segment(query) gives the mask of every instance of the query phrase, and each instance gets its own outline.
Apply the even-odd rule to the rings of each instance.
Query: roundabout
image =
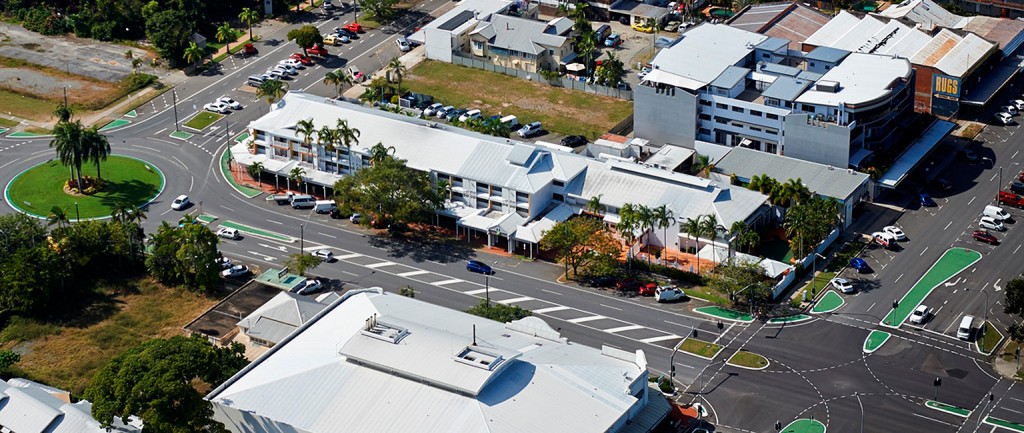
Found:
[[[100,166],[103,184],[101,189],[91,194],[79,194],[66,192],[66,186],[69,176],[69,168],[61,164],[59,160],[52,159],[24,170],[13,178],[6,187],[4,193],[6,201],[18,211],[37,218],[47,218],[54,206],[64,209],[68,219],[79,219],[104,218],[109,216],[118,203],[125,202],[137,207],[145,206],[161,194],[165,185],[164,173],[149,161],[123,155],[111,155]],[[82,167],[83,175],[95,175],[95,165],[87,164]]]

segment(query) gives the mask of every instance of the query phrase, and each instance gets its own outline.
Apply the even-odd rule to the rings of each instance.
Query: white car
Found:
[[[286,59],[279,62],[279,65],[286,65],[292,67],[296,69],[304,69],[305,67],[301,62],[295,59]]]
[[[204,110],[223,114],[227,114],[231,111],[229,105],[219,102],[212,103],[204,104],[203,108]]]
[[[896,239],[893,235],[887,232],[873,232],[872,235],[873,240],[878,244],[886,248],[895,248]]]
[[[272,69],[277,70],[281,70],[288,74],[293,76],[298,74],[298,72],[296,68],[286,65],[278,64]]]
[[[411,45],[408,40],[404,37],[400,36],[397,40],[396,38],[396,44],[401,52],[407,52],[411,50]]]
[[[680,289],[674,286],[661,286],[656,289],[655,294],[655,300],[658,302],[668,302],[680,300],[686,297],[685,293]]]
[[[855,292],[854,285],[847,280],[843,278],[833,278],[830,282],[834,287],[842,292],[847,294]]]
[[[236,240],[241,238],[240,232],[236,229],[232,228],[221,227],[215,234],[219,237],[229,239]]]
[[[1006,112],[1012,116],[1014,116],[1018,115],[1018,110],[1015,106],[1011,105],[1006,105],[1008,106],[1004,106],[1000,107],[1000,111]]]
[[[1016,99],[1009,101],[1009,104],[1015,107],[1018,111],[1024,109],[1024,100],[1019,99]]]
[[[312,293],[318,290],[322,287],[322,283],[316,279],[309,279],[305,281],[295,289],[295,293],[300,294],[305,294]]]
[[[320,258],[324,262],[333,262],[335,259],[333,254],[330,250],[324,249],[314,251],[313,256]]]
[[[482,117],[482,112],[478,109],[470,110],[459,117],[458,120],[460,122],[466,122],[472,119],[477,119]]]
[[[243,265],[235,265],[221,272],[221,275],[226,278],[240,277],[248,274],[249,270],[247,266]]]
[[[979,224],[982,228],[1000,231],[1005,231],[1006,229],[1002,222],[998,221],[991,217],[987,216],[984,216],[980,218]]]
[[[283,80],[285,79],[287,75],[286,71],[281,70],[277,69],[274,69],[266,71],[265,75],[269,76],[273,79],[279,80]]]
[[[184,209],[190,205],[191,205],[190,198],[186,195],[180,195],[176,197],[172,203],[171,208],[173,210],[180,210]]]
[[[996,121],[1003,125],[1008,125],[1013,123],[1013,119],[1008,113],[1004,112],[998,112],[994,114]]]
[[[220,257],[215,260],[215,263],[219,265],[222,270],[228,269],[233,266],[231,262],[228,258],[224,257]]]
[[[528,138],[542,131],[543,127],[540,121],[536,121],[522,127],[517,133],[521,138]]]
[[[929,308],[923,304],[920,305],[914,310],[909,319],[910,323],[917,324],[923,324],[927,320],[930,315]]]
[[[349,217],[350,222],[357,224],[361,222],[363,216],[359,213],[354,213]]]
[[[231,108],[237,110],[242,109],[242,105],[238,102],[227,96],[223,96],[218,98],[216,102],[226,105]]]
[[[906,241],[907,239],[905,234],[899,227],[893,226],[887,226],[883,228],[883,232],[891,235],[898,241]]]
[[[440,103],[433,103],[424,109],[422,113],[424,117],[433,117],[437,111],[444,107],[444,105]]]

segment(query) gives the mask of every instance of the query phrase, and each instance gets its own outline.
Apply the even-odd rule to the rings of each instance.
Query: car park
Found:
[[[351,39],[357,39],[359,38],[358,33],[343,28],[337,27],[333,29],[336,35],[349,37]]]
[[[848,280],[844,278],[833,278],[830,282],[831,285],[843,293],[847,294],[854,293],[855,289],[852,283]]]
[[[323,40],[323,43],[329,45],[340,45],[342,42],[339,40],[340,36],[335,34],[327,34],[322,36]]]
[[[917,307],[912,313],[909,319],[910,323],[915,324],[924,324],[930,316],[930,312],[927,306],[922,304]]]
[[[312,293],[322,288],[322,283],[317,279],[307,279],[300,285],[294,289],[295,293],[302,295]]]
[[[561,141],[561,145],[563,146],[575,148],[585,146],[589,143],[585,136],[577,135],[569,135],[571,136],[564,137]]]
[[[488,265],[480,261],[474,260],[469,260],[466,265],[467,271],[487,275],[493,275],[494,273],[493,269]]]
[[[173,200],[171,205],[171,209],[176,210],[182,210],[190,206],[191,204],[189,197],[186,195],[180,195]]]
[[[241,104],[229,97],[225,96],[222,96],[215,101],[226,105],[232,109],[239,110],[243,108]]]
[[[936,207],[937,205],[935,201],[931,198],[929,194],[921,193],[919,196],[919,202],[921,206],[926,207]]]
[[[243,265],[234,265],[229,268],[222,271],[221,275],[226,278],[234,278],[241,277],[246,275],[250,272],[247,266]]]
[[[281,70],[273,69],[269,70],[264,73],[269,76],[273,79],[280,80],[285,80],[287,77],[287,73]]]
[[[219,102],[214,102],[203,105],[203,110],[213,112],[224,114],[230,113],[231,110],[229,106],[223,103]]]
[[[525,126],[517,131],[517,136],[518,135],[522,138],[528,138],[541,132],[543,128],[541,122],[535,121]]]
[[[423,117],[431,117],[435,115],[438,111],[445,107],[440,103],[434,103],[426,107],[422,112]]]
[[[893,226],[885,226],[882,231],[891,235],[898,241],[906,241],[907,237],[903,231],[899,227]]]
[[[307,66],[311,66],[314,62],[307,56],[301,53],[292,53],[289,58],[297,61],[303,65]]]
[[[871,235],[873,241],[877,244],[889,249],[896,247],[896,238],[891,234],[884,232],[875,232]]]
[[[979,221],[979,226],[985,229],[1000,231],[1005,231],[1006,229],[1005,225],[1001,222],[992,217],[988,216],[982,216]]]
[[[222,227],[216,233],[217,236],[221,238],[229,239],[233,240],[237,240],[241,238],[240,232],[236,229],[232,228]]]
[[[273,78],[264,74],[259,75],[253,75],[248,77],[246,84],[254,87],[258,87],[262,85],[266,81]]]
[[[856,257],[850,260],[850,267],[854,268],[860,273],[869,273],[873,270],[871,268],[863,258]]]
[[[1011,125],[1014,121],[1008,113],[1000,111],[994,114],[995,120],[996,118],[997,123],[1004,125]]]
[[[990,205],[986,205],[982,215],[990,217],[997,221],[1004,222],[1012,222],[1013,218],[1010,214],[1000,207]]]
[[[410,51],[412,47],[408,40],[404,37],[401,36],[396,39],[396,44],[401,52],[406,52]]]
[[[467,122],[473,119],[478,119],[482,118],[481,110],[477,109],[474,109],[467,111],[458,117],[458,122]]]
[[[674,286],[663,286],[657,288],[654,297],[657,302],[669,302],[681,300],[686,298],[685,293],[680,289]]]
[[[987,243],[993,245],[998,245],[999,243],[998,239],[992,234],[985,230],[976,230],[972,232],[972,238],[979,241]]]

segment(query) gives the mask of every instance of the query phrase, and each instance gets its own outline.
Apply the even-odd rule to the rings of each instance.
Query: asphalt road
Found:
[[[910,238],[897,253],[872,248],[865,255],[876,270],[857,295],[845,297],[847,305],[836,313],[797,324],[726,324],[721,334],[711,319],[689,312],[689,303],[657,305],[648,298],[622,298],[608,293],[555,282],[559,266],[485,254],[460,245],[437,246],[382,237],[344,221],[276,205],[261,196],[250,200],[236,193],[224,180],[216,164],[231,138],[267,109],[244,84],[246,76],[263,71],[296,50],[281,31],[256,44],[261,53],[252,59],[231,59],[215,73],[193,77],[144,107],[132,124],[108,133],[114,152],[146,159],[165,172],[167,184],[162,195],[153,203],[145,227],[150,233],[164,220],[176,222],[181,212],[169,210],[169,203],[177,194],[188,194],[203,212],[218,217],[211,229],[228,220],[299,239],[306,251],[329,247],[340,260],[317,267],[313,274],[360,286],[380,286],[393,291],[407,285],[416,289],[418,299],[458,309],[468,308],[484,298],[529,308],[574,342],[596,347],[608,345],[627,350],[644,349],[652,371],[664,372],[674,358],[682,402],[703,400],[718,431],[771,432],[774,422],[813,416],[827,424],[829,431],[856,432],[864,412],[864,431],[974,431],[980,413],[1024,423],[1024,391],[1004,380],[997,380],[981,354],[948,333],[946,327],[964,312],[983,318],[987,294],[993,320],[1006,320],[996,302],[1001,299],[995,283],[1006,281],[1022,269],[1015,249],[1021,244],[1021,228],[1011,226],[1000,246],[989,248],[969,239],[969,232],[987,199],[994,195],[999,180],[990,178],[1003,165],[1003,184],[1019,169],[1021,136],[1016,127],[988,129],[977,151],[991,162],[970,166],[951,161],[942,175],[956,185],[949,194],[935,195],[941,206],[930,210],[911,205],[898,221]],[[869,331],[876,328],[892,300],[901,297],[949,246],[968,246],[984,253],[984,258],[963,274],[955,286],[939,288],[924,301],[938,312],[923,329],[903,325],[881,349],[867,356],[860,350]],[[373,30],[346,47],[332,47],[330,61],[304,70],[289,82],[291,88],[332,97],[335,91],[319,83],[326,70],[352,64],[369,73],[398,53],[391,34]],[[223,94],[246,104],[207,132],[185,141],[168,137],[174,126],[173,94],[177,96],[179,121],[185,121],[197,108]],[[300,243],[249,236],[238,241],[223,241],[221,248],[227,256],[264,269],[280,266],[286,256],[299,251]],[[0,139],[0,178],[9,179],[22,170],[53,157],[47,139],[19,140]],[[681,353],[672,356],[672,346],[695,329],[700,337],[727,347],[712,361]],[[765,355],[772,364],[764,371],[753,371],[725,365],[723,360],[740,349]],[[933,378],[943,377],[938,400],[977,411],[967,420],[924,407],[923,400],[934,398]],[[471,257],[493,263],[497,273],[490,279],[466,271],[463,261]],[[913,187],[889,196],[898,205],[912,204]],[[344,18],[316,23],[324,32],[345,22]],[[448,3],[436,0],[418,6],[426,13]],[[0,212],[14,212],[5,202]]]

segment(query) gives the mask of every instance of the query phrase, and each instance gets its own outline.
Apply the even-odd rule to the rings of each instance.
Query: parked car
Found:
[[[287,79],[288,75],[285,71],[274,69],[272,69],[265,72],[265,75],[269,76],[273,79],[279,80],[283,80]]]
[[[584,279],[583,284],[593,287],[612,287],[615,283],[615,277],[606,275],[590,278]]]
[[[327,45],[339,45],[343,43],[340,40],[340,35],[334,34],[327,34],[323,36],[323,43]]]
[[[407,39],[403,36],[401,36],[396,39],[396,44],[401,52],[407,52],[411,50],[411,45]]]
[[[1024,110],[1024,100],[1018,99],[1014,99],[1009,102],[1010,106],[1011,105],[1018,110],[1018,113],[1020,110]]]
[[[616,289],[620,291],[638,291],[641,285],[641,284],[638,280],[631,278],[627,278],[619,281],[615,284]]]
[[[347,72],[354,82],[359,83],[363,82],[366,78],[364,74],[360,71],[358,67],[354,66],[350,66],[347,68]]]
[[[243,265],[235,265],[221,272],[221,276],[228,278],[234,278],[241,277],[246,275],[250,272],[247,266]]]
[[[1005,112],[1011,115],[1011,116],[1015,116],[1019,113],[1017,108],[1015,106],[1011,105],[1008,105],[1000,107],[1000,111]]]
[[[669,302],[681,300],[686,298],[685,293],[680,289],[674,286],[664,286],[658,288],[654,296],[657,302]]]
[[[222,103],[235,110],[239,110],[243,108],[241,104],[229,97],[225,96],[221,96],[216,102]]]
[[[563,146],[575,148],[585,146],[587,145],[588,141],[585,136],[577,135],[569,135],[571,136],[564,137],[561,141],[561,145]]]
[[[219,265],[222,270],[228,269],[233,266],[231,262],[228,258],[224,257],[218,257],[215,261],[216,264]]]
[[[869,273],[873,270],[871,268],[863,258],[856,257],[850,260],[850,267],[855,269],[861,273]]]
[[[1015,181],[1011,183],[1010,190],[1011,192],[1019,194],[1024,194],[1024,181]]]
[[[488,265],[480,261],[474,260],[469,260],[466,265],[467,271],[487,275],[493,275],[494,273],[493,269]]]
[[[903,231],[899,228],[895,226],[885,226],[882,231],[891,235],[898,241],[906,241],[907,237]]]
[[[423,117],[432,117],[440,110],[445,106],[440,103],[434,103],[426,107],[422,112]]]
[[[651,26],[646,23],[639,23],[633,24],[631,28],[635,31],[646,33],[653,33],[655,29]]]
[[[344,218],[344,216],[340,210],[338,209],[333,209],[330,213],[329,215],[331,219],[339,219]]]
[[[670,21],[665,24],[665,25],[663,29],[664,31],[671,32],[676,32],[680,29],[679,28],[682,23],[681,21]]]
[[[317,56],[324,57],[328,56],[328,51],[321,45],[318,44],[306,50],[307,53],[313,55]]]
[[[221,238],[229,239],[233,240],[237,240],[241,238],[241,234],[237,229],[231,228],[221,227],[216,233],[217,236]]]
[[[843,293],[847,294],[854,293],[855,289],[852,283],[844,278],[840,278],[836,277],[838,278],[833,278],[830,282],[831,285]]]
[[[338,35],[348,36],[351,39],[357,39],[359,38],[358,33],[348,30],[344,28],[337,27],[335,28],[334,29],[334,33]]]
[[[445,116],[445,120],[451,122],[457,119],[464,114],[470,110],[467,109],[457,109],[448,112]]]
[[[243,56],[248,56],[257,54],[257,50],[253,45],[252,43],[246,43],[243,47]]]
[[[935,201],[929,195],[925,193],[921,193],[919,196],[919,201],[921,206],[926,207],[936,207],[937,205]]]
[[[1014,121],[1011,115],[1008,113],[1001,111],[994,114],[994,116],[997,122],[1002,125],[1011,125]]]
[[[298,70],[295,68],[288,65],[280,64],[278,64],[272,69],[277,70],[283,71],[288,75],[293,76],[298,75]]]
[[[301,53],[294,53],[290,55],[290,59],[296,60],[303,65],[307,66],[311,66],[314,62],[307,56]]]
[[[364,31],[360,23],[355,22],[351,22],[342,27],[346,30],[356,33],[363,33]]]
[[[1018,207],[1019,208],[1024,208],[1024,197],[1016,194],[1004,191],[1000,191],[998,195],[998,200],[1000,204],[1004,204]]]
[[[467,122],[473,119],[478,119],[482,118],[481,110],[477,109],[473,109],[467,111],[458,117],[458,122]]]
[[[541,132],[543,129],[541,122],[536,121],[526,125],[516,133],[522,138],[528,138]]]
[[[979,222],[979,226],[985,229],[1000,231],[1005,231],[1006,229],[1005,225],[1001,222],[992,217],[988,216],[981,217]]]
[[[604,46],[609,47],[616,47],[620,46],[623,42],[619,34],[613,34],[604,40]]]
[[[896,240],[894,236],[888,233],[882,232],[875,232],[871,235],[873,241],[878,244],[886,248],[892,248],[895,246]]]
[[[359,224],[362,220],[362,215],[359,213],[353,213],[349,218],[350,222],[354,223],[355,224]]]
[[[972,237],[976,240],[980,241],[994,245],[998,245],[999,242],[997,238],[986,230],[976,230],[972,232]]]
[[[322,287],[322,283],[317,279],[307,279],[300,285],[295,289],[295,293],[302,295],[312,293],[318,290]]]
[[[642,296],[654,296],[658,288],[657,284],[653,282],[648,282],[650,283],[641,284],[639,288],[639,294]]]
[[[456,108],[453,106],[448,105],[450,106],[445,106],[441,108],[434,112],[435,117],[439,118],[440,119],[444,119],[447,115],[449,111],[454,111]]]
[[[925,305],[921,304],[912,313],[909,320],[911,324],[922,324],[927,320],[930,315],[929,308]]]
[[[203,109],[207,111],[219,113],[224,114],[230,113],[231,110],[229,106],[223,103],[219,102],[214,102],[203,105]]]
[[[171,206],[171,209],[176,210],[182,210],[190,206],[191,204],[189,197],[186,195],[180,195],[174,199]]]
[[[325,1],[322,5],[322,9],[326,12],[330,12],[334,10],[335,8],[333,4],[329,2]]]

